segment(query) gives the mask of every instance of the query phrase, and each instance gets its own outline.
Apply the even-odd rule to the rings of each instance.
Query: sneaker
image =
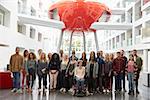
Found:
[[[61,87],[60,92],[63,92],[64,88],[62,88]]]
[[[15,92],[18,93],[22,94],[22,92],[23,94],[22,89],[19,89]]]
[[[123,92],[127,92],[125,88],[123,91]]]
[[[107,91],[104,89],[103,92],[104,93]]]
[[[106,92],[109,93],[110,92],[107,88]]]
[[[71,92],[71,89],[69,89],[68,92]]]
[[[66,91],[65,87],[63,90],[64,94]]]
[[[43,90],[40,88],[38,88],[38,91],[41,92]]]
[[[13,93],[17,91],[16,87],[15,89],[14,87],[11,91],[12,93],[13,91]]]
[[[139,92],[140,91],[136,90],[136,93],[139,94]]]
[[[128,94],[131,95],[131,91],[129,91]]]

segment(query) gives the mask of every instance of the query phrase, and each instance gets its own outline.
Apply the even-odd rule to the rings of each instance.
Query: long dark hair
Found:
[[[82,54],[82,58],[81,59],[83,60],[87,60],[86,55],[86,53],[84,51]],[[83,57],[84,55],[84,59]]]
[[[23,55],[25,57],[29,56],[25,54],[28,53],[28,50],[24,50]]]
[[[94,53],[94,51],[91,51],[89,61],[96,61],[95,51]],[[92,57],[93,55],[93,59]]]

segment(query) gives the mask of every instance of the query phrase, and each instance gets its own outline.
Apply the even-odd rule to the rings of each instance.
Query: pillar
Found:
[[[86,52],[86,44],[85,33],[83,31],[83,42],[84,48],[84,52]]]
[[[144,57],[143,58],[143,71],[146,72],[148,71],[148,50],[146,48],[143,52]]]
[[[96,47],[96,51],[100,50],[99,49],[98,41],[97,36],[96,30],[95,32],[94,30],[94,36]]]
[[[58,42],[57,52],[59,52],[61,47],[63,37],[64,33],[64,30],[62,30],[59,38],[59,44]]]
[[[72,45],[72,39],[74,31],[71,33],[70,39],[69,50],[69,57],[71,55]]]

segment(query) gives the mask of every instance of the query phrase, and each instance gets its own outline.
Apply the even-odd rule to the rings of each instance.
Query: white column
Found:
[[[98,41],[96,31],[94,32],[94,36],[96,47],[96,51],[100,50],[99,49]]]
[[[69,50],[69,56],[70,58],[72,47],[72,39],[74,31],[71,33],[70,39]]]
[[[146,72],[148,71],[148,50],[146,48],[143,52],[144,57],[143,58],[143,71]]]
[[[136,34],[135,30],[136,30],[133,24],[132,31],[132,45],[135,45],[135,32]],[[134,25],[135,22],[135,14],[136,16],[135,9],[135,4],[132,11],[133,12],[132,15],[132,21]]]
[[[64,31],[62,29],[59,39],[59,44],[58,42],[57,52],[59,52],[61,47],[63,37]]]
[[[84,48],[84,52],[86,52],[86,44],[85,33],[83,31],[83,42]]]

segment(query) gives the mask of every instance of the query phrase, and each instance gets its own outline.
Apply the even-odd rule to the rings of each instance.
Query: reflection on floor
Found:
[[[32,94],[25,93],[21,94],[14,94],[9,91],[11,90],[0,90],[0,100],[81,100],[79,99],[88,100],[150,100],[150,88],[148,88],[144,86],[143,87],[142,81],[145,80],[141,78],[140,81],[140,87],[139,85],[140,94],[138,95],[130,96],[129,97],[128,92],[119,94],[115,94],[114,92],[111,94],[95,94],[94,96],[82,97],[75,97],[68,94],[63,94],[59,93],[59,91],[55,92],[57,93],[52,93],[47,91],[45,95],[43,95],[42,91],[39,95],[37,88],[37,87],[33,87],[35,88],[32,93]],[[128,83],[126,83],[126,87],[127,87],[128,87]],[[36,85],[37,86],[37,82]],[[127,89],[129,88],[127,88],[125,88]]]

